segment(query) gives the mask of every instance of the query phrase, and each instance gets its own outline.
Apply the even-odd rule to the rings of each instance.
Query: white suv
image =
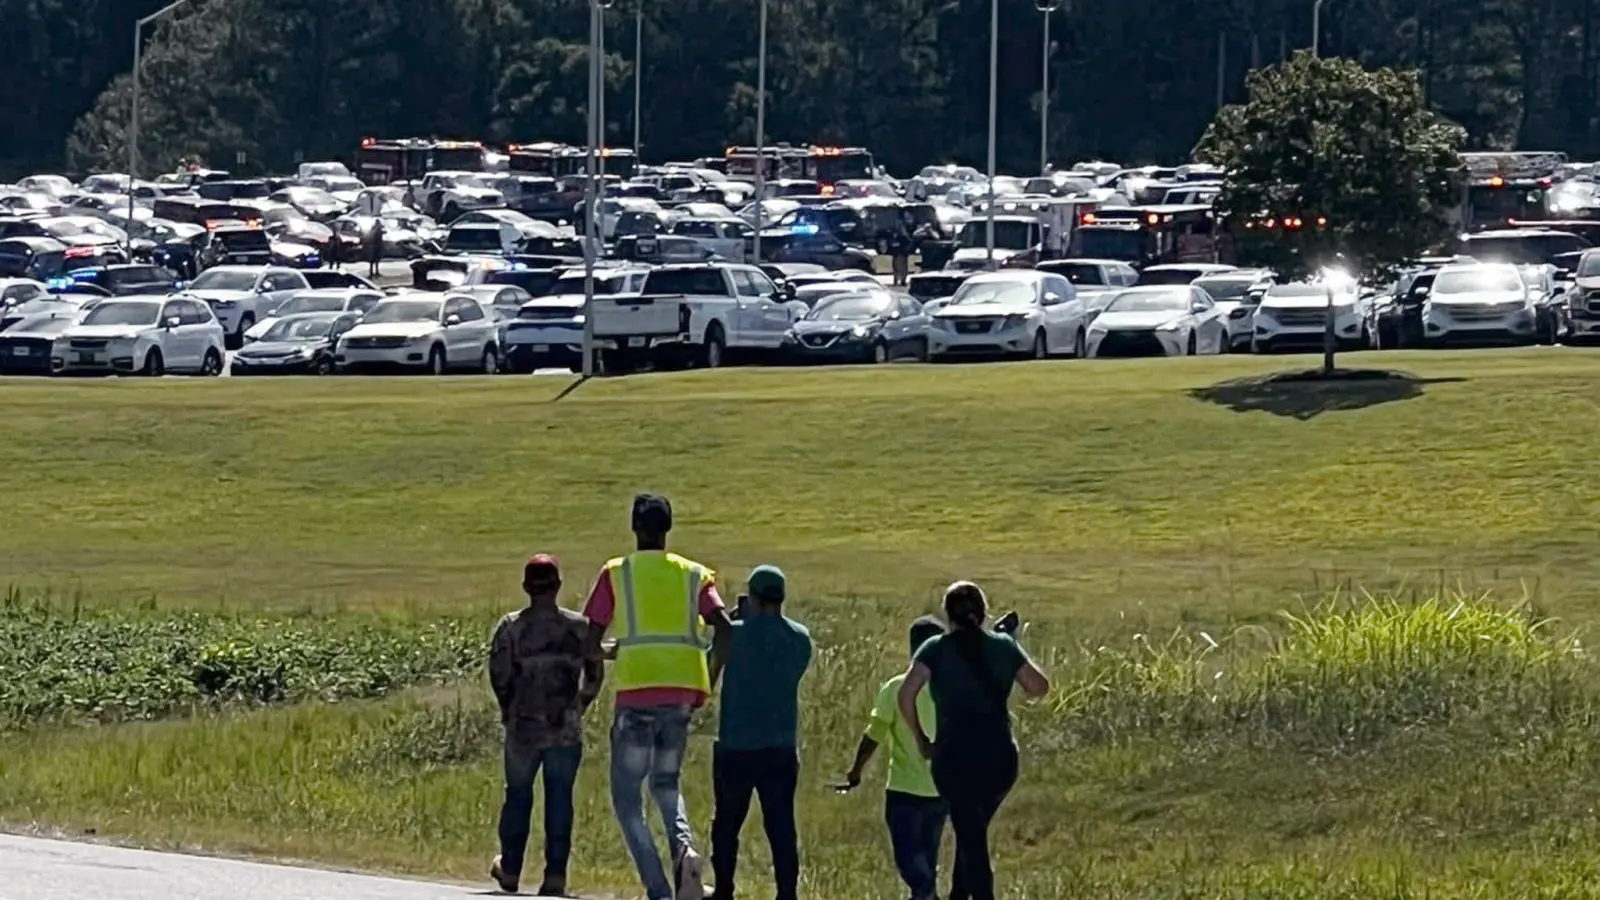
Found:
[[[1538,313],[1534,300],[1516,266],[1509,264],[1459,264],[1443,266],[1435,277],[1423,306],[1424,341],[1428,345],[1451,343],[1533,343],[1537,336]]]
[[[169,372],[183,372],[211,376],[221,375],[224,362],[224,330],[206,304],[186,297],[136,297],[111,299],[101,302],[78,323],[62,331],[52,346],[52,371],[56,374],[136,374],[156,376]]]
[[[1335,336],[1341,351],[1367,347],[1366,320],[1356,283],[1352,282],[1313,282],[1309,283],[1274,284],[1267,291],[1254,311],[1251,350],[1256,353],[1269,353],[1288,350],[1317,351],[1323,348],[1330,304],[1332,308]]]
[[[334,358],[339,371],[376,370],[420,371],[437,376],[451,369],[477,369],[488,375],[500,371],[499,326],[475,299],[459,295],[442,296],[418,292],[390,298],[378,304],[355,326],[339,339]]]

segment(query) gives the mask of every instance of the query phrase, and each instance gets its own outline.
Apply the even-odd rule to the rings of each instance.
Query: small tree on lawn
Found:
[[[1252,73],[1248,81],[1249,102],[1221,109],[1196,146],[1195,156],[1226,169],[1226,184],[1215,206],[1231,232],[1240,263],[1270,267],[1284,278],[1300,278],[1337,263],[1358,278],[1364,274],[1385,276],[1452,236],[1452,212],[1462,199],[1459,154],[1466,132],[1428,109],[1417,73],[1383,69],[1369,71],[1350,59],[1321,59],[1302,51],[1284,64]],[[1323,369],[1332,373],[1335,349],[1331,308]]]

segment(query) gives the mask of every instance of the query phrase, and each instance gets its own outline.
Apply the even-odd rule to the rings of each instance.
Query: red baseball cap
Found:
[[[555,556],[545,553],[537,553],[530,557],[525,565],[524,574],[525,580],[530,580],[536,577],[546,578],[551,576],[560,577],[560,566],[559,561]]]

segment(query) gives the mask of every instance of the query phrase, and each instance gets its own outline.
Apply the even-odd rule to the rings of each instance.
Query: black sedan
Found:
[[[340,336],[360,321],[362,314],[353,312],[320,312],[288,315],[281,318],[256,341],[236,353],[229,369],[232,376],[331,374],[334,370],[333,348]]]
[[[46,313],[21,319],[0,333],[0,375],[23,375],[46,376],[51,374],[52,347],[57,336],[78,319],[75,315]]]
[[[821,301],[792,327],[782,343],[786,357],[792,362],[881,363],[902,358],[926,359],[929,320],[920,303],[911,297],[871,288],[862,291],[831,296]]]

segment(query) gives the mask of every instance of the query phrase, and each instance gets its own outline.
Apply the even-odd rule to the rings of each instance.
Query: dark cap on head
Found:
[[[639,494],[634,498],[632,510],[632,530],[637,533],[666,534],[672,529],[672,509],[669,501],[664,496],[649,494]]]
[[[946,629],[944,624],[939,618],[929,615],[924,615],[915,620],[910,627],[909,633],[910,649],[913,656],[925,644],[930,640],[945,633]]]

